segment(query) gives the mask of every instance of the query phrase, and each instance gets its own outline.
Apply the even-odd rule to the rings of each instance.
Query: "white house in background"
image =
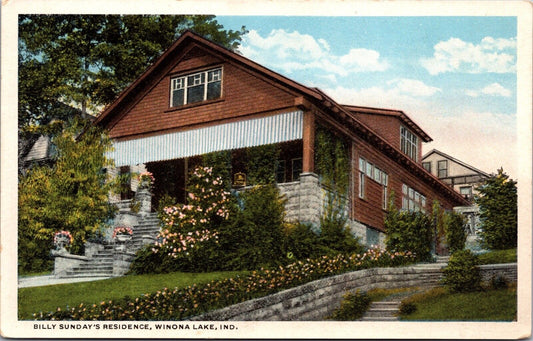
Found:
[[[447,154],[435,149],[434,149],[422,156],[422,164],[425,169],[445,183],[453,187],[458,192],[471,202],[473,202],[474,194],[477,194],[476,187],[482,184],[490,175]]]

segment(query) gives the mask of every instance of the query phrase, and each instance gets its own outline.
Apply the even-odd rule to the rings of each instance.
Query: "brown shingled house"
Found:
[[[383,243],[385,214],[390,193],[395,192],[395,205],[402,209],[430,211],[433,200],[438,200],[445,209],[468,204],[463,197],[423,168],[421,164],[421,144],[432,139],[402,111],[341,105],[316,88],[307,87],[268,69],[244,57],[188,31],[181,36],[161,57],[107,107],[94,123],[106,128],[114,140],[115,150],[112,154],[118,169],[139,171],[148,170],[155,174],[156,184],[153,195],[156,200],[161,186],[175,194],[176,198],[185,197],[184,187],[186,175],[199,155],[215,151],[231,150],[237,166],[239,151],[248,147],[275,143],[281,146],[281,160],[271,160],[278,163],[278,185],[282,193],[287,194],[288,219],[317,223],[321,214],[323,195],[319,176],[315,172],[314,138],[317,127],[321,126],[333,132],[347,141],[350,149],[351,163],[348,213],[351,230],[368,244]],[[173,174],[173,183],[157,184],[158,174]]]

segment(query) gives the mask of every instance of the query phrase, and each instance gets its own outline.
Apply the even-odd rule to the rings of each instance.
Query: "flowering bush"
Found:
[[[141,182],[147,182],[152,183],[156,180],[151,172],[143,172],[139,174],[138,180]]]
[[[116,227],[113,232],[112,238],[114,238],[118,235],[131,235],[133,234],[133,230],[129,227],[123,226],[118,226],[120,227]]]
[[[225,186],[221,178],[213,175],[212,167],[197,167],[191,174],[189,179],[187,205],[177,205],[165,207],[159,212],[159,216],[165,228],[172,232],[181,231],[191,231],[215,228],[220,224],[221,220],[225,220],[229,218],[230,213],[229,204],[230,193],[225,190]]]
[[[341,254],[334,257],[324,256],[314,259],[308,259],[304,262],[299,261],[273,269],[261,269],[253,272],[248,276],[231,278],[212,281],[206,284],[189,286],[185,288],[165,288],[152,294],[145,294],[136,298],[126,298],[115,301],[107,301],[87,306],[81,305],[63,310],[58,307],[56,311],[48,312],[42,312],[34,314],[34,319],[47,320],[67,319],[78,320],[178,320],[201,314],[208,311],[258,297],[270,294],[314,280],[341,273],[379,266],[396,266],[411,263],[416,259],[415,255],[409,252],[391,252],[373,248],[362,254],[345,255]]]
[[[198,245],[213,239],[217,242],[218,236],[217,232],[212,232],[208,230],[197,230],[193,232],[191,231],[187,233],[172,233],[167,229],[159,233],[160,241],[156,241],[152,248],[152,252],[156,253],[160,252],[172,258],[184,257],[189,256],[195,249],[198,249]]]
[[[54,245],[55,245],[59,248],[65,247],[69,245],[73,242],[73,238],[70,232],[68,231],[62,230],[64,231],[59,231],[54,234]]]
[[[186,204],[178,204],[161,207],[158,213],[162,226],[156,242],[152,247],[139,252],[130,269],[137,273],[145,273],[143,267],[155,272],[186,271],[210,271],[216,266],[212,260],[217,259],[215,250],[218,243],[219,234],[218,228],[229,220],[231,208],[230,193],[225,189],[226,185],[220,177],[213,175],[213,167],[198,167],[190,173],[187,186],[188,194]],[[165,266],[151,266],[156,263],[162,264]]]

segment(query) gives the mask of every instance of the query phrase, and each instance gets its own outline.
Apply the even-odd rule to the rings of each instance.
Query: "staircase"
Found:
[[[91,277],[109,277],[113,276],[113,245],[105,245],[103,250],[99,251],[95,254],[86,262],[74,267],[66,272],[66,277],[74,278]]]
[[[398,317],[400,301],[380,301],[378,302],[372,302],[370,308],[366,312],[361,319],[361,321],[397,321]]]
[[[138,224],[133,227],[133,234],[130,249],[135,252],[143,247],[143,236],[149,236],[155,239],[157,236],[160,230],[159,220],[156,213],[153,212],[140,219]]]
[[[66,271],[65,277],[74,278],[105,277],[112,277],[117,275],[114,274],[115,258],[115,248],[118,247],[116,243],[104,244],[103,249],[95,253],[86,261]],[[132,228],[133,232],[132,239],[126,243],[127,252],[132,259],[135,253],[144,246],[143,241],[147,235],[155,239],[160,231],[159,221],[155,212],[149,214],[139,219],[139,223]],[[128,263],[121,265],[128,267]]]

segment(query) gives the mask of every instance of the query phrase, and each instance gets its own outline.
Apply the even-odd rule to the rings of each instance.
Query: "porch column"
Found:
[[[315,133],[315,114],[310,111],[305,111],[303,118],[303,137],[302,135],[303,143],[302,166],[302,173],[310,173],[314,172],[314,155]]]

